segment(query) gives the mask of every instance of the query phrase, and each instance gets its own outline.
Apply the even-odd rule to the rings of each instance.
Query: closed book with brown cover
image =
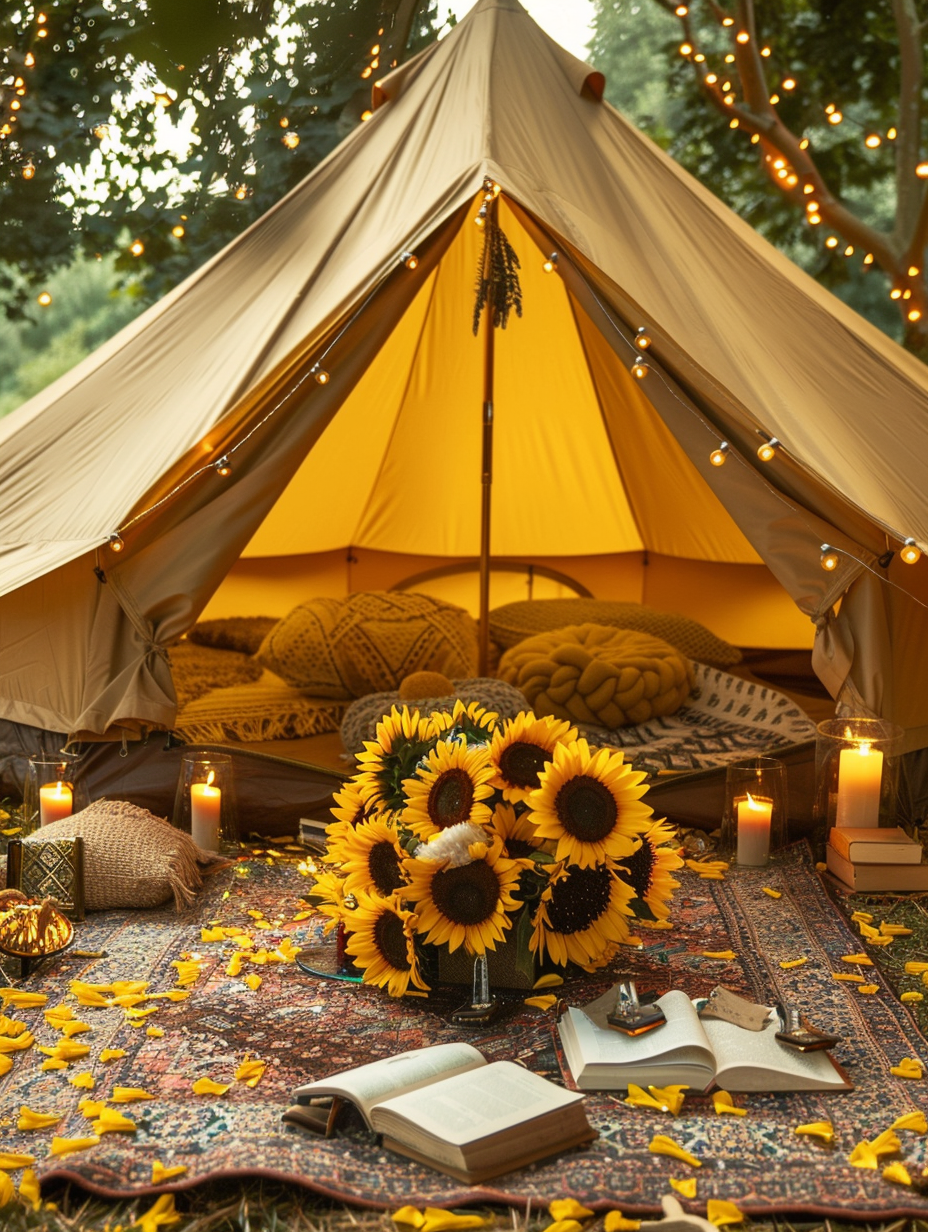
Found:
[[[888,891],[913,891],[928,890],[928,863],[914,864],[855,864],[845,858],[830,843],[826,849],[826,861],[829,871],[848,887],[855,890]]]
[[[862,827],[835,827],[831,829],[829,841],[836,852],[854,864],[920,864],[923,854],[922,846],[899,827],[866,828]]]

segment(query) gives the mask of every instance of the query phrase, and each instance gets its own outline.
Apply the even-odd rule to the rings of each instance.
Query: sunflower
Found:
[[[582,966],[597,965],[614,950],[615,946],[628,938],[629,930],[624,917],[631,914],[628,904],[635,892],[622,882],[608,863],[588,866],[563,866],[554,873],[543,893],[534,917],[530,949],[541,958],[546,953],[557,964],[563,966],[572,961]]]
[[[666,919],[670,913],[669,905],[674,891],[680,884],[670,875],[670,871],[682,867],[683,861],[676,849],[663,845],[676,838],[675,830],[664,821],[659,821],[652,824],[642,836],[641,845],[631,856],[623,858],[619,874],[634,890],[637,902],[645,904],[654,919]]]
[[[464,945],[468,953],[479,954],[494,949],[512,923],[510,914],[522,905],[512,894],[518,884],[521,864],[502,857],[502,839],[497,835],[479,857],[456,865],[447,860],[432,860],[421,857],[408,859],[404,864],[410,883],[403,895],[416,904],[418,915],[417,931],[426,934],[426,943],[448,944],[449,953]]]
[[[465,704],[459,697],[455,702],[451,713],[444,711],[432,711],[429,720],[433,737],[444,738],[459,734],[469,743],[484,743],[489,740],[496,727],[498,716],[495,712],[489,711],[475,701]]]
[[[470,746],[459,740],[441,740],[417,769],[414,777],[404,780],[402,787],[407,802],[401,823],[424,839],[451,826],[466,822],[484,824],[490,820],[490,808],[484,801],[494,793],[489,781],[492,775],[488,749],[484,746]]]
[[[380,987],[386,986],[390,996],[399,997],[406,993],[410,982],[419,990],[429,990],[419,971],[414,941],[417,918],[413,912],[403,909],[393,898],[384,898],[361,890],[357,895],[357,907],[350,919],[351,933],[345,948],[361,971],[365,982]]]
[[[403,807],[402,781],[412,773],[416,765],[430,747],[429,719],[420,717],[418,710],[410,712],[405,705],[400,712],[395,705],[377,726],[375,741],[365,741],[364,752],[358,755],[358,771],[353,780],[368,811],[384,808],[397,809]]]
[[[566,721],[547,716],[537,717],[530,712],[522,712],[514,718],[497,727],[491,740],[491,762],[494,768],[493,786],[502,790],[504,798],[512,804],[526,800],[532,791],[539,787],[539,776],[545,765],[553,759],[553,751],[558,744],[565,744],[577,740],[577,730]]]
[[[331,838],[328,845],[328,859],[339,866],[344,877],[345,892],[372,891],[386,898],[406,883],[402,868],[403,853],[395,830],[381,817],[363,821],[351,830],[345,830]]]
[[[354,896],[350,897],[348,905],[345,901],[346,897],[345,882],[338,872],[330,870],[318,873],[314,880],[312,894],[317,903],[318,912],[328,918],[323,928],[324,933],[328,933],[338,924],[342,922],[354,904]]]
[[[556,858],[587,867],[612,859],[621,859],[635,852],[637,836],[647,828],[647,821],[653,810],[639,800],[648,789],[642,785],[646,773],[633,771],[624,762],[624,753],[606,748],[593,752],[585,739],[581,739],[566,745],[556,745],[552,760],[540,774],[540,787],[529,795],[528,801],[539,837],[557,839]]]
[[[334,820],[327,827],[327,835],[330,839],[346,830],[350,830],[366,819],[367,811],[364,801],[354,780],[349,780],[333,796],[335,804],[330,811]]]
[[[539,837],[531,814],[524,812],[518,815],[512,805],[500,803],[496,805],[489,823],[490,830],[502,837],[504,854],[511,859],[533,859],[535,853],[546,849],[546,844]]]

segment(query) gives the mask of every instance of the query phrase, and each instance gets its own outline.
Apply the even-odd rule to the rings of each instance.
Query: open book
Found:
[[[733,1092],[759,1092],[813,1090],[851,1090],[851,1083],[826,1052],[801,1052],[776,1040],[777,1022],[771,1019],[761,1031],[751,1031],[720,1019],[700,1018],[686,993],[672,990],[657,1000],[666,1017],[666,1024],[635,1038],[605,1026],[605,1015],[612,1009],[613,991],[582,1009],[569,1008],[559,1021],[558,1029],[572,1076],[581,1090],[625,1090],[630,1082],[639,1085],[685,1084],[699,1091],[715,1085]]]
[[[448,1043],[416,1050],[335,1074],[295,1089],[296,1106],[285,1113],[285,1121],[302,1124],[301,1107],[326,1095],[354,1102],[370,1128],[383,1135],[383,1145],[464,1181],[480,1181],[518,1168],[558,1151],[591,1141],[596,1135],[587,1122],[582,1098],[509,1061],[488,1062],[478,1050],[465,1043]]]

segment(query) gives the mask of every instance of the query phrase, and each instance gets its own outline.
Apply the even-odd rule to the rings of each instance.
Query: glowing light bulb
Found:
[[[727,65],[735,62],[735,57],[733,53],[729,53],[724,56],[724,61]]]
[[[778,158],[773,163],[774,168],[779,169],[783,168],[785,165],[785,160]]]
[[[914,322],[920,319],[922,314],[920,310],[916,309],[911,309],[907,314],[907,318],[910,322]]]
[[[693,58],[696,63],[704,63],[706,58],[702,53],[696,53]]]
[[[380,44],[375,44],[371,49],[370,53],[373,57],[379,55],[380,49]]]
[[[406,251],[401,254],[401,259],[406,268],[411,270],[415,270],[419,263],[418,257],[413,252]]]
[[[297,148],[300,143],[300,138],[297,133],[288,131],[281,139],[281,140],[285,147],[291,150]]]
[[[363,79],[369,78],[372,74],[373,70],[370,66],[366,66],[360,73],[360,77]]]
[[[902,297],[902,289],[893,287],[889,294],[891,299],[896,300]]]
[[[822,219],[821,214],[817,213],[809,213],[807,220],[810,225],[817,225],[821,223]]]
[[[807,195],[811,195],[814,191],[814,185],[811,183],[807,183],[803,185],[803,193]]]
[[[908,288],[903,291],[902,296],[903,300],[909,300],[912,295],[912,290]]]
[[[797,83],[795,79],[791,77],[786,77],[781,83],[781,88],[787,91],[791,91],[796,87]]]
[[[916,277],[920,272],[920,267],[913,265],[908,268],[907,272],[910,277]]]
[[[182,238],[185,234],[185,229],[182,225],[178,224],[173,227],[171,234],[176,238]]]
[[[727,461],[727,454],[730,447],[727,441],[722,441],[717,448],[712,451],[709,456],[710,463],[716,467],[721,467]]]
[[[740,123],[739,119],[736,117],[729,122],[729,129],[736,129],[739,127]]]
[[[847,245],[844,251],[844,256],[847,257],[851,256],[855,252],[853,245]]]
[[[118,532],[113,532],[108,538],[108,544],[111,550],[116,553],[122,552],[124,550],[125,544]]]
[[[15,112],[21,108],[21,104],[18,98],[14,98],[10,104],[10,109]]]
[[[766,46],[760,49],[760,55],[766,58],[771,55],[771,51],[770,47]]]
[[[24,65],[27,67],[33,67],[35,64],[35,58],[32,52],[28,52],[24,59]]]
[[[713,73],[710,73],[705,76],[705,82],[710,85],[713,85],[717,83],[718,79],[717,75]]]
[[[35,166],[31,160],[25,164],[22,169],[22,177],[27,180],[34,178],[35,172]]]
[[[761,461],[768,462],[774,457],[780,444],[779,440],[775,437],[771,437],[770,439],[759,446],[757,450],[757,456]]]
[[[328,383],[330,379],[330,374],[317,363],[312,367],[311,372],[316,382],[320,385],[324,385]]]
[[[928,178],[928,161],[926,161],[918,164],[915,169],[916,176],[920,178]]]
[[[878,133],[870,133],[865,138],[865,147],[872,149],[878,148],[881,144],[882,140]]]
[[[821,566],[825,571],[832,572],[838,567],[839,561],[839,554],[829,544],[822,544],[820,562]]]
[[[635,343],[638,348],[642,350],[646,350],[650,347],[652,340],[645,326],[640,326],[636,332]]]
[[[771,105],[775,105],[779,103],[780,97],[778,93],[774,93],[770,95],[769,101]]]
[[[833,236],[826,237],[825,246],[831,249],[836,248],[839,242],[837,237]]]
[[[874,253],[867,253],[863,259],[863,265],[868,266],[872,264],[874,259]]]
[[[224,455],[212,465],[220,477],[226,477],[230,474],[232,469],[228,455]]]
[[[922,554],[915,542],[913,538],[906,538],[903,546],[899,554],[902,561],[907,564],[915,564],[920,558]]]
[[[894,127],[890,127],[887,131],[887,139],[891,141],[896,139],[897,135],[897,129]]]
[[[723,27],[729,27],[734,24],[734,20],[731,16],[727,16],[723,18],[721,23]]]
[[[825,106],[825,111],[826,115],[832,114],[836,109],[835,104],[831,103]]]
[[[682,18],[687,15],[689,11],[687,5],[682,4],[675,7],[675,15]]]
[[[36,17],[37,24],[43,24],[47,22],[47,16],[43,12],[39,12]]]
[[[691,55],[694,49],[690,43],[684,42],[679,47],[679,54],[685,57]]]
[[[750,139],[752,144],[758,144],[760,140],[760,136],[758,133],[754,133]]]
[[[836,110],[828,116],[829,123],[833,125],[837,125],[841,123],[843,119],[843,115],[840,111]]]
[[[239,185],[236,189],[234,193],[235,198],[240,201],[246,199],[248,192],[247,188],[243,185]]]
[[[557,265],[558,256],[557,252],[552,252],[548,258],[544,262],[542,267],[545,273],[549,273],[553,272]]]
[[[288,117],[281,117],[279,120],[279,126],[285,129],[289,127],[290,122]]]
[[[644,359],[638,358],[633,363],[630,370],[633,375],[639,380],[643,380],[648,374],[650,370],[648,364]]]
[[[129,250],[131,254],[137,257],[141,255],[144,251],[144,246],[143,242],[139,240],[135,240],[131,245]]]
[[[46,307],[52,303],[52,297],[50,293],[46,291],[42,291],[37,297],[37,301],[41,306]]]
[[[799,149],[804,150],[808,148],[810,144],[810,140],[807,138],[803,138],[799,144]]]
[[[372,111],[368,110],[364,110],[361,114],[360,118],[362,122],[366,122],[372,118]]]
[[[743,29],[736,34],[736,42],[742,45],[747,44],[750,40],[750,36],[748,32]]]
[[[37,37],[42,38],[47,37],[48,31],[44,28],[40,28],[37,32]]]
[[[817,212],[819,208],[819,204],[815,201],[808,201],[805,207],[808,212]]]

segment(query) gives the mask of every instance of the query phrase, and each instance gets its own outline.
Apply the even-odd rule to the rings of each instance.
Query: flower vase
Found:
[[[523,907],[514,918],[513,925],[503,942],[498,942],[495,950],[486,950],[490,988],[532,990],[538,977],[538,965],[536,957],[529,947],[532,931],[531,911]],[[450,954],[444,945],[438,948],[438,981],[443,984],[471,985],[473,979],[474,957],[462,946]]]

